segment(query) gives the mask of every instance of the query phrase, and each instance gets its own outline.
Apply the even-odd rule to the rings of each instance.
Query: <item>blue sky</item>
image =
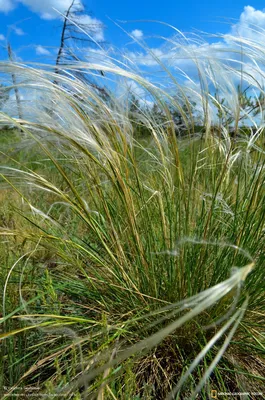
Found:
[[[100,67],[92,68],[92,73],[112,66],[108,57],[113,57],[142,72],[148,81],[154,82],[165,88],[169,80],[167,75],[163,76],[163,70],[157,60],[168,66],[191,93],[198,92],[198,71],[194,57],[206,60],[202,68],[207,68],[207,59],[216,60],[229,60],[240,65],[241,57],[237,49],[237,41],[231,38],[240,36],[259,42],[262,48],[265,41],[265,3],[261,1],[246,2],[237,0],[210,1],[206,0],[187,0],[183,1],[171,0],[164,2],[153,0],[136,0],[129,2],[122,0],[100,0],[76,0],[86,7],[82,21],[97,25],[97,29],[92,35],[94,40],[106,43],[103,48],[93,47],[89,44],[82,48],[81,57],[91,62],[100,62]],[[73,0],[0,0],[0,61],[7,58],[7,41],[11,43],[16,60],[24,63],[31,62],[42,62],[54,65],[59,46],[62,22],[60,13],[64,13]],[[170,27],[153,21],[160,21],[174,26],[186,34],[192,31],[196,33],[207,32],[210,36],[203,36],[203,42],[195,42],[196,36],[191,36],[191,40],[183,46],[179,46],[179,39],[173,36],[174,32]],[[132,91],[141,101],[145,101],[145,92],[132,77],[125,84],[127,90]],[[253,61],[245,59],[244,66],[245,73],[261,80],[260,84],[265,86],[265,75],[261,78],[259,71],[253,69]],[[120,82],[116,84],[109,70],[104,78],[98,73],[99,80],[108,86],[114,84],[121,89]],[[232,78],[222,73],[218,78],[228,94],[234,90],[226,84]],[[233,79],[235,88],[238,83],[238,76]],[[213,35],[219,32],[223,37]],[[26,101],[27,93],[22,97]],[[187,56],[187,49],[192,55]],[[161,36],[170,40],[162,40]],[[198,105],[201,99],[196,99]]]
[[[158,24],[147,22],[129,22],[125,24],[119,21],[150,20],[156,20],[168,23],[185,32],[196,30],[212,33],[229,33],[231,29],[231,24],[243,20],[245,24],[258,23],[265,27],[265,5],[263,1],[253,1],[249,3],[238,0],[211,1],[207,0],[188,0],[184,1],[170,0],[163,2],[155,0],[136,0],[129,2],[118,0],[108,1],[82,0],[83,5],[87,7],[87,10],[92,12],[92,17],[103,23],[105,27],[100,34],[106,42],[106,46],[113,46],[122,49],[133,41],[114,23],[118,23],[128,32],[133,32],[138,38],[147,40],[150,47],[159,48],[160,42],[151,37],[158,35],[168,37],[173,33],[168,27]],[[6,58],[6,39],[10,40],[12,46],[17,56],[24,61],[53,61],[59,44],[60,26],[59,14],[52,9],[55,8],[62,12],[67,8],[71,0],[0,0],[0,59]]]

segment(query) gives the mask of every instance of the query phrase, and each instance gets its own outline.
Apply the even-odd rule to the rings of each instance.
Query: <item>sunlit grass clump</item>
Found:
[[[168,87],[152,83],[123,63],[110,60],[104,64],[73,65],[56,78],[50,67],[40,68],[1,63],[1,70],[7,75],[13,72],[19,79],[19,89],[33,98],[25,104],[24,121],[2,113],[1,122],[14,126],[15,140],[5,140],[1,171],[1,233],[0,254],[2,266],[0,277],[2,299],[1,332],[1,381],[3,396],[32,394],[32,387],[37,387],[38,393],[72,399],[162,399],[209,398],[212,389],[221,392],[262,392],[265,378],[264,345],[264,303],[265,153],[262,114],[264,93],[257,77],[258,70],[262,81],[262,71],[257,64],[263,60],[259,45],[242,41],[239,49],[250,62],[256,61],[256,79],[245,73],[240,61],[210,57],[202,59],[188,43],[176,50],[176,58],[189,55],[198,72],[198,85],[188,85],[166,65],[159,65],[168,76]],[[104,71],[110,94],[104,96],[80,76],[80,71],[94,77],[99,70]],[[133,97],[134,104],[125,89],[132,80],[142,89],[139,99]],[[246,103],[246,86],[256,93],[255,116]],[[160,118],[151,111],[154,103]],[[176,125],[175,112],[183,124]]]

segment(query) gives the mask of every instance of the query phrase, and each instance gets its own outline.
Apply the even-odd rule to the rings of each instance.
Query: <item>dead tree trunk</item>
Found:
[[[17,86],[17,81],[15,73],[12,73],[11,75],[15,93],[17,107],[18,115],[19,119],[21,120],[23,119],[23,115],[21,103],[21,99],[18,87]],[[10,43],[8,43],[8,55],[9,59],[12,63],[13,60],[13,58],[12,49]]]
[[[54,72],[58,75],[63,73],[60,67],[63,63],[69,64],[78,62],[80,59],[73,49],[68,46],[69,40],[82,44],[96,43],[87,33],[88,32],[93,35],[97,30],[101,28],[100,24],[87,23],[82,21],[82,16],[86,16],[85,11],[79,0],[72,0],[71,4],[63,16],[63,23],[61,32],[60,43],[56,59]],[[86,75],[83,71],[75,71],[74,75],[89,85],[97,90],[103,95],[108,96],[106,89],[99,86],[89,78]],[[54,86],[59,84],[59,80],[55,77],[53,82]],[[104,72],[99,71],[102,76],[104,76]]]
[[[67,26],[68,18],[72,8],[75,2],[75,0],[73,0],[66,12],[64,19],[61,36],[60,42],[60,46],[57,54],[56,63],[55,74],[59,74],[59,69],[58,67],[60,63],[62,57],[65,44],[65,34]],[[58,81],[55,79],[53,83],[56,85],[58,84]]]

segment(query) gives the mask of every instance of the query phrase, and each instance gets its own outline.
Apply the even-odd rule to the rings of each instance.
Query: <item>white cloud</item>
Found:
[[[56,10],[57,10],[61,13],[63,13],[68,9],[72,2],[72,0],[0,0],[0,12],[7,12],[11,11],[17,7],[19,3],[20,3],[29,8],[33,12],[39,14],[42,18],[47,19],[56,19],[60,16]],[[83,7],[82,0],[79,1],[80,6]]]
[[[48,50],[44,47],[40,45],[39,44],[36,48],[36,54],[39,55],[49,55],[51,54],[49,50]]]
[[[56,19],[60,19],[62,13],[63,15],[72,3],[72,0],[0,0],[0,12],[8,12],[12,10],[17,7],[19,3],[23,4],[24,6],[29,8],[33,12],[39,14],[41,18],[48,20]],[[104,40],[104,28],[102,23],[97,19],[90,16],[90,15],[85,14],[76,18],[75,22],[79,25],[88,25],[90,29],[86,32],[91,35],[95,41],[99,42]],[[17,35],[21,35],[25,33],[19,28],[13,27]],[[84,8],[82,0],[78,0],[76,4],[80,9]]]
[[[18,28],[14,26],[12,27],[14,31],[17,35],[21,36],[25,35],[25,32],[20,28]]]
[[[153,66],[158,65],[156,58],[157,58],[161,60],[166,56],[161,49],[157,48],[151,48],[149,53],[135,52],[129,52],[127,55],[128,59],[137,64],[147,66]]]
[[[178,39],[172,39],[172,47],[151,48],[149,52],[131,52],[127,53],[128,58],[134,63],[140,65],[148,67],[158,66],[158,59],[163,63],[173,68],[181,70],[189,75],[194,75],[197,69],[194,60],[196,59],[207,62],[207,60],[217,61],[234,60],[234,62],[240,61],[240,53],[233,51],[237,48],[235,39],[232,37],[242,37],[246,39],[250,39],[262,45],[265,41],[265,8],[261,10],[257,10],[251,6],[246,6],[240,15],[238,23],[232,25],[230,30],[220,41],[211,44],[205,42],[193,44],[191,42],[187,46],[187,41],[182,48]],[[131,32],[132,35],[137,30]]]
[[[251,6],[245,6],[243,11],[240,16],[239,22],[233,25],[231,30],[231,34],[234,35],[256,40],[259,39],[260,33],[265,34],[265,10],[257,10]],[[264,35],[263,40],[264,42]]]
[[[128,98],[128,94],[130,94],[134,96],[141,106],[143,106],[151,108],[152,107],[154,103],[151,99],[149,94],[148,91],[143,88],[143,87],[133,80],[126,80],[123,85],[120,81],[119,83],[119,87],[117,89],[117,93],[121,102],[124,97],[124,101],[126,102]]]
[[[146,93],[143,87],[138,84],[134,81],[132,80],[130,80],[126,82],[127,86],[127,90],[133,94],[134,95],[141,98],[142,96],[143,98],[146,94]]]
[[[113,50],[110,46],[108,49],[100,49],[96,48],[96,49],[88,47],[89,48],[83,49],[86,50],[85,56],[85,60],[90,63],[94,64],[98,64],[102,66],[106,66],[113,67],[113,63],[111,59],[111,57],[113,54]]]
[[[104,40],[104,27],[101,21],[97,19],[85,14],[80,16],[75,19],[76,24],[81,26],[81,28],[85,28],[84,29],[96,42],[100,42]],[[87,26],[87,30],[85,27],[82,26]]]
[[[136,29],[132,31],[131,34],[134,38],[139,39],[143,38],[143,32],[141,30],[137,29]]]
[[[5,36],[2,34],[0,34],[0,41],[4,41],[5,40]]]
[[[4,12],[6,13],[12,10],[16,7],[16,2],[13,0],[0,0],[0,12]]]
[[[44,19],[55,19],[60,17],[58,16],[60,16],[56,10],[57,10],[61,13],[63,13],[68,9],[72,2],[72,0],[17,0],[20,2],[24,5],[28,7],[31,11],[41,15],[40,16]],[[82,3],[80,0],[80,4],[82,5]]]

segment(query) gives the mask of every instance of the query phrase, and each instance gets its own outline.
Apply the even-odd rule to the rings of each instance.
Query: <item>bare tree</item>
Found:
[[[15,73],[13,73],[11,74],[14,88],[16,100],[18,115],[19,119],[22,120],[23,118],[22,108],[21,103],[21,99],[19,91],[17,84],[17,81]],[[13,54],[11,46],[9,42],[8,43],[7,49],[8,51],[8,56],[10,61],[13,62]]]
[[[1,83],[0,84],[0,111],[4,105],[9,98],[9,88],[8,88]]]
[[[93,19],[86,13],[82,3],[78,0],[73,0],[64,15],[59,49],[57,54],[55,72],[57,74],[62,74],[62,68],[61,67],[82,60],[82,47],[90,45],[103,45],[103,40],[97,41],[93,39],[96,35],[100,36],[99,33],[103,28],[102,24]],[[107,94],[106,89],[99,86],[89,77],[82,71],[75,71],[75,75],[105,95]],[[54,84],[58,84],[58,80],[54,79]],[[100,71],[99,72],[104,76],[104,72]]]

